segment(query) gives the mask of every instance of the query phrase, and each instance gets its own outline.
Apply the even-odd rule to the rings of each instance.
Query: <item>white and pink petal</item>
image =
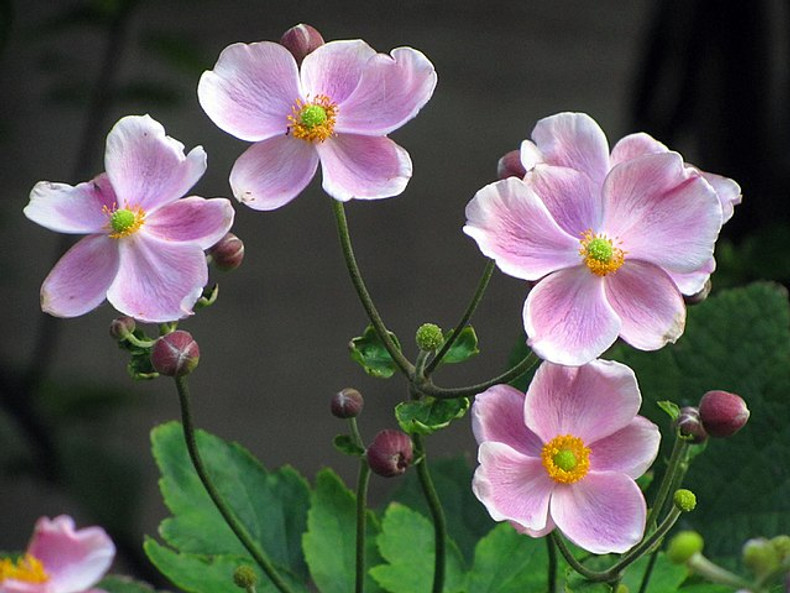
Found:
[[[532,132],[532,138],[545,163],[572,168],[582,172],[589,176],[593,183],[600,187],[609,169],[609,149],[606,137],[598,124],[588,114],[564,112],[539,120]]]
[[[314,176],[319,162],[318,154],[312,144],[290,136],[277,136],[252,145],[234,162],[229,181],[235,198],[252,209],[267,211],[277,209],[294,199],[309,183]]]
[[[526,427],[524,420],[524,406],[525,394],[511,386],[502,384],[493,386],[484,392],[476,396],[471,411],[473,432],[478,443],[489,441],[501,442],[508,445],[519,452],[532,457],[540,457],[543,444],[539,437]]]
[[[481,444],[478,451],[478,459],[480,465],[475,472],[472,485],[473,493],[484,505],[493,519],[497,521],[507,520],[518,524],[527,529],[537,531],[546,529],[549,520],[548,516],[549,502],[555,483],[547,474],[540,459],[525,456],[505,444],[489,441]]]
[[[607,300],[621,320],[620,336],[631,345],[642,350],[658,350],[669,342],[674,343],[682,334],[685,326],[686,312],[684,301],[674,282],[664,270],[652,264],[636,260],[627,260],[617,272],[606,277],[605,283]]]
[[[412,175],[412,163],[408,152],[387,137],[366,136],[353,134],[337,134],[316,146],[321,163],[324,191],[337,200],[346,201],[353,199],[381,199],[398,195],[404,191]]]
[[[641,416],[636,416],[627,426],[603,438],[587,444],[591,450],[590,459],[590,471],[597,472],[614,472],[623,473],[632,478],[637,478],[645,473],[654,461],[658,453],[661,436],[658,427],[652,422]]]
[[[286,133],[289,117],[297,99],[304,99],[300,86],[298,69],[292,54],[281,45],[273,42],[259,42],[250,44],[238,43],[226,47],[221,53],[213,70],[203,72],[198,85],[198,98],[201,106],[209,117],[219,128],[240,139],[255,142]]]
[[[101,174],[93,180],[73,186],[67,184],[44,181],[38,182],[33,188],[30,194],[30,201],[23,211],[26,217],[32,221],[53,231],[74,234],[90,234],[102,232],[108,225],[108,212],[112,210],[116,204],[116,196],[105,174]]]
[[[223,198],[205,199],[201,197],[192,196],[180,199],[157,210],[145,219],[141,232],[150,233],[165,241],[186,242],[197,242],[202,249],[207,249],[217,243],[228,231],[232,225],[234,217],[234,210],[229,200]]]
[[[207,165],[206,152],[200,147],[196,147],[185,156],[183,144],[165,134],[164,127],[148,115],[140,116],[127,116],[118,121],[108,135],[105,156],[105,166],[107,174],[118,199],[118,207],[128,209],[139,207],[148,213],[185,195],[204,173]]]
[[[414,117],[430,98],[436,85],[437,77],[433,64],[419,51],[411,48],[401,47],[394,50],[388,55],[379,53],[369,59],[364,66],[358,85],[353,91],[338,107],[336,128],[337,133],[353,133],[367,135],[385,135],[395,130]]]
[[[169,242],[140,232],[119,240],[120,264],[117,276],[107,292],[107,299],[118,311],[144,322],[158,323],[177,320],[192,314],[192,309],[208,279],[207,262],[202,248],[196,243]]]
[[[610,157],[610,167],[613,167],[619,163],[649,154],[657,154],[669,152],[669,148],[665,145],[646,133],[641,132],[630,134],[624,137],[617,142],[613,148]]]
[[[591,273],[586,266],[577,266],[555,272],[538,282],[528,294],[523,311],[524,326],[528,337],[528,345],[540,358],[559,364],[574,366],[583,365],[598,357],[615,342],[620,330],[620,319],[606,299],[603,279]]]
[[[644,533],[646,517],[646,506],[644,498],[635,482],[624,474],[590,472],[581,480],[573,484],[560,486],[553,492],[550,508],[551,517],[562,533],[578,546],[594,554],[622,553],[630,549],[640,541]]]
[[[626,427],[638,413],[641,402],[641,396],[634,372],[626,365],[613,361],[595,360],[582,366],[570,367],[545,362],[539,367],[527,392],[525,403],[525,419],[527,426],[537,434],[544,443],[558,436],[570,434],[581,439],[587,446]]]
[[[368,44],[361,40],[336,40],[324,44],[306,56],[302,64],[300,73],[302,89],[306,99],[314,98],[318,95],[325,95],[336,104],[342,104],[358,86],[364,70],[368,62],[377,53]]]
[[[96,584],[109,569],[115,554],[115,547],[106,532],[97,526],[76,530],[72,519],[64,515],[51,520],[44,517],[37,522],[33,536],[27,552],[41,561],[49,577],[47,590],[57,593],[75,593],[82,592]]]
[[[88,312],[99,306],[105,299],[108,290],[118,273],[120,258],[115,241],[103,234],[85,236],[66,252],[55,265],[43,282],[41,289],[41,307],[43,311],[57,317],[69,318],[79,316]]]
[[[499,268],[508,275],[527,280],[537,280],[556,270],[578,265],[580,261],[578,239],[568,234],[556,223],[546,205],[529,185],[516,178],[511,177],[488,185],[478,191],[466,208],[467,223],[462,230],[475,240],[483,254],[495,260]]]

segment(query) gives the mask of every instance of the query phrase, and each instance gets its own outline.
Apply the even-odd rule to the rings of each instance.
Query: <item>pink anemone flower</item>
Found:
[[[420,51],[405,47],[394,49],[389,56],[377,53],[361,39],[328,42],[307,55],[299,68],[292,54],[281,45],[271,42],[233,44],[222,51],[213,70],[204,72],[197,87],[200,105],[216,125],[233,136],[254,143],[235,162],[230,175],[230,184],[236,198],[255,210],[273,210],[291,201],[307,186],[321,162],[324,190],[336,200],[377,199],[398,195],[404,190],[412,174],[412,163],[407,151],[385,136],[415,116],[432,95],[437,79],[433,65]]]
[[[165,134],[163,126],[147,115],[124,117],[115,124],[106,139],[105,172],[90,181],[73,186],[43,181],[35,184],[24,212],[30,220],[57,232],[88,235],[73,246],[58,262],[44,281],[41,290],[41,306],[44,311],[58,317],[75,317],[91,311],[106,299],[121,313],[145,322],[167,322],[188,316],[209,278],[204,251],[220,240],[232,225],[234,214],[230,201],[223,198],[209,199],[193,196],[180,199],[197,181],[206,170],[206,154],[201,147],[194,148],[185,157],[183,144]]]
[[[8,559],[0,560],[0,593],[100,593],[102,589],[91,589],[105,574],[112,563],[115,553],[115,546],[104,530],[99,527],[92,527],[76,530],[73,518],[63,515],[51,520],[45,516],[37,521],[33,535],[25,554],[16,561]]]
[[[478,395],[472,409],[473,431],[479,444],[478,459],[480,464],[474,475],[473,490],[494,520],[510,522],[516,529],[533,537],[542,537],[556,527],[576,545],[595,554],[621,553],[633,547],[643,536],[646,518],[646,502],[635,480],[649,468],[658,453],[660,433],[653,423],[637,414],[642,401],[635,375],[629,367],[616,362],[596,360],[582,367],[566,367],[545,362],[539,367],[526,394],[508,385],[497,385]]]
[[[527,141],[522,145],[522,161],[527,172],[523,180],[511,177],[483,187],[467,205],[464,232],[474,238],[483,254],[494,259],[503,273],[536,283],[525,301],[523,319],[529,345],[540,357],[559,364],[582,365],[599,356],[620,337],[639,350],[655,350],[677,339],[684,331],[686,310],[682,295],[701,291],[712,269],[714,245],[724,219],[722,204],[733,200],[722,198],[709,180],[695,168],[686,165],[677,152],[637,149],[644,136],[631,136],[620,142],[610,156],[604,133],[588,115],[563,113],[540,121],[533,132],[534,143]],[[733,186],[726,180],[722,195],[732,196]]]

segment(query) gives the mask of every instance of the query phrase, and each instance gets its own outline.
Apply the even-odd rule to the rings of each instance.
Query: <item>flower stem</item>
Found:
[[[367,493],[370,475],[370,468],[364,456],[360,461],[357,485],[356,502],[356,570],[355,593],[363,593],[366,569],[365,547],[367,502]]]
[[[710,582],[723,585],[737,589],[751,589],[753,585],[737,575],[726,570],[710,561],[701,554],[697,553],[692,556],[688,562],[689,568],[696,574],[700,575]]]
[[[530,370],[539,360],[531,351],[526,357],[506,372],[485,382],[470,386],[454,388],[444,388],[436,386],[432,381],[427,380],[414,386],[420,393],[441,399],[449,399],[461,397],[472,397],[494,385],[509,383]]]
[[[472,316],[483,296],[486,290],[495,267],[494,260],[489,259],[487,262],[475,292],[467,308],[462,317],[455,327],[450,335],[436,355],[427,366],[425,370],[425,375],[428,376],[435,370],[467,324]]]
[[[293,593],[290,587],[281,577],[265,554],[253,540],[242,523],[238,520],[217,490],[208,473],[200,455],[195,435],[194,423],[192,417],[189,390],[186,376],[175,377],[182,415],[182,425],[186,444],[190,458],[197,473],[208,494],[225,521],[256,562],[281,593]]]
[[[558,568],[556,546],[552,537],[546,537],[545,540],[547,545],[548,559],[547,589],[548,593],[557,593],[557,566]]]
[[[444,587],[446,558],[446,519],[437,493],[429,471],[422,436],[416,433],[412,437],[414,442],[417,456],[420,460],[417,466],[418,477],[433,520],[435,539],[435,563],[432,593],[442,593]]]
[[[675,479],[676,475],[685,459],[689,446],[689,442],[676,433],[676,437],[667,467],[659,488],[658,492],[648,515],[646,523],[646,532],[652,530],[655,526],[659,516],[665,506],[669,496],[673,483],[678,483]]]
[[[342,249],[346,265],[354,287],[365,311],[379,338],[382,342],[393,360],[403,374],[411,378],[415,368],[401,352],[392,339],[380,315],[375,306],[364,282],[352,248],[351,240],[343,203],[333,198],[332,202]]]
[[[657,547],[651,554],[648,564],[643,575],[642,579],[638,593],[646,593],[649,582],[658,557],[659,550]]]

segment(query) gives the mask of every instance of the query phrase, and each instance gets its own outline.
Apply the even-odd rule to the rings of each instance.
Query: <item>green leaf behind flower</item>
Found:
[[[462,329],[457,338],[442,359],[442,363],[461,363],[478,354],[479,354],[478,341],[475,331],[471,326],[467,326]],[[445,336],[445,340],[449,337],[452,332],[446,332]]]
[[[379,337],[372,325],[368,325],[361,336],[353,338],[349,344],[350,355],[353,360],[362,366],[366,373],[377,378],[390,378],[397,370],[397,366]],[[400,343],[394,333],[388,332],[399,351],[401,348]]]
[[[438,399],[431,397],[426,397],[420,400],[401,402],[395,408],[396,417],[401,428],[405,432],[411,434],[429,434],[446,427],[454,420],[463,417],[469,408],[470,402],[468,398]]]

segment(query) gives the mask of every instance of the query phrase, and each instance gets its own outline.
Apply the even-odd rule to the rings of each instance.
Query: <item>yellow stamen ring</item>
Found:
[[[8,558],[4,559],[0,559],[0,583],[8,579],[29,583],[44,583],[49,580],[49,576],[44,569],[42,562],[30,554],[26,555],[14,561]]]
[[[591,450],[585,446],[581,438],[568,434],[555,437],[544,446],[541,453],[542,463],[548,474],[555,482],[566,484],[574,483],[582,479],[589,472],[589,458]]]
[[[337,106],[327,95],[317,95],[314,99],[307,102],[297,99],[292,107],[292,113],[287,116],[288,123],[286,133],[308,142],[323,142],[332,135],[337,117]]]
[[[126,209],[118,209],[116,205],[111,209],[106,206],[102,208],[103,213],[108,216],[108,222],[106,228],[108,230],[110,238],[117,239],[128,236],[134,233],[144,224],[146,213],[141,207],[136,206]]]
[[[578,253],[583,257],[585,265],[589,268],[592,273],[602,277],[615,272],[622,266],[625,260],[626,252],[620,248],[615,246],[614,242],[603,233],[593,233],[590,228],[582,233],[580,242],[581,246]]]

